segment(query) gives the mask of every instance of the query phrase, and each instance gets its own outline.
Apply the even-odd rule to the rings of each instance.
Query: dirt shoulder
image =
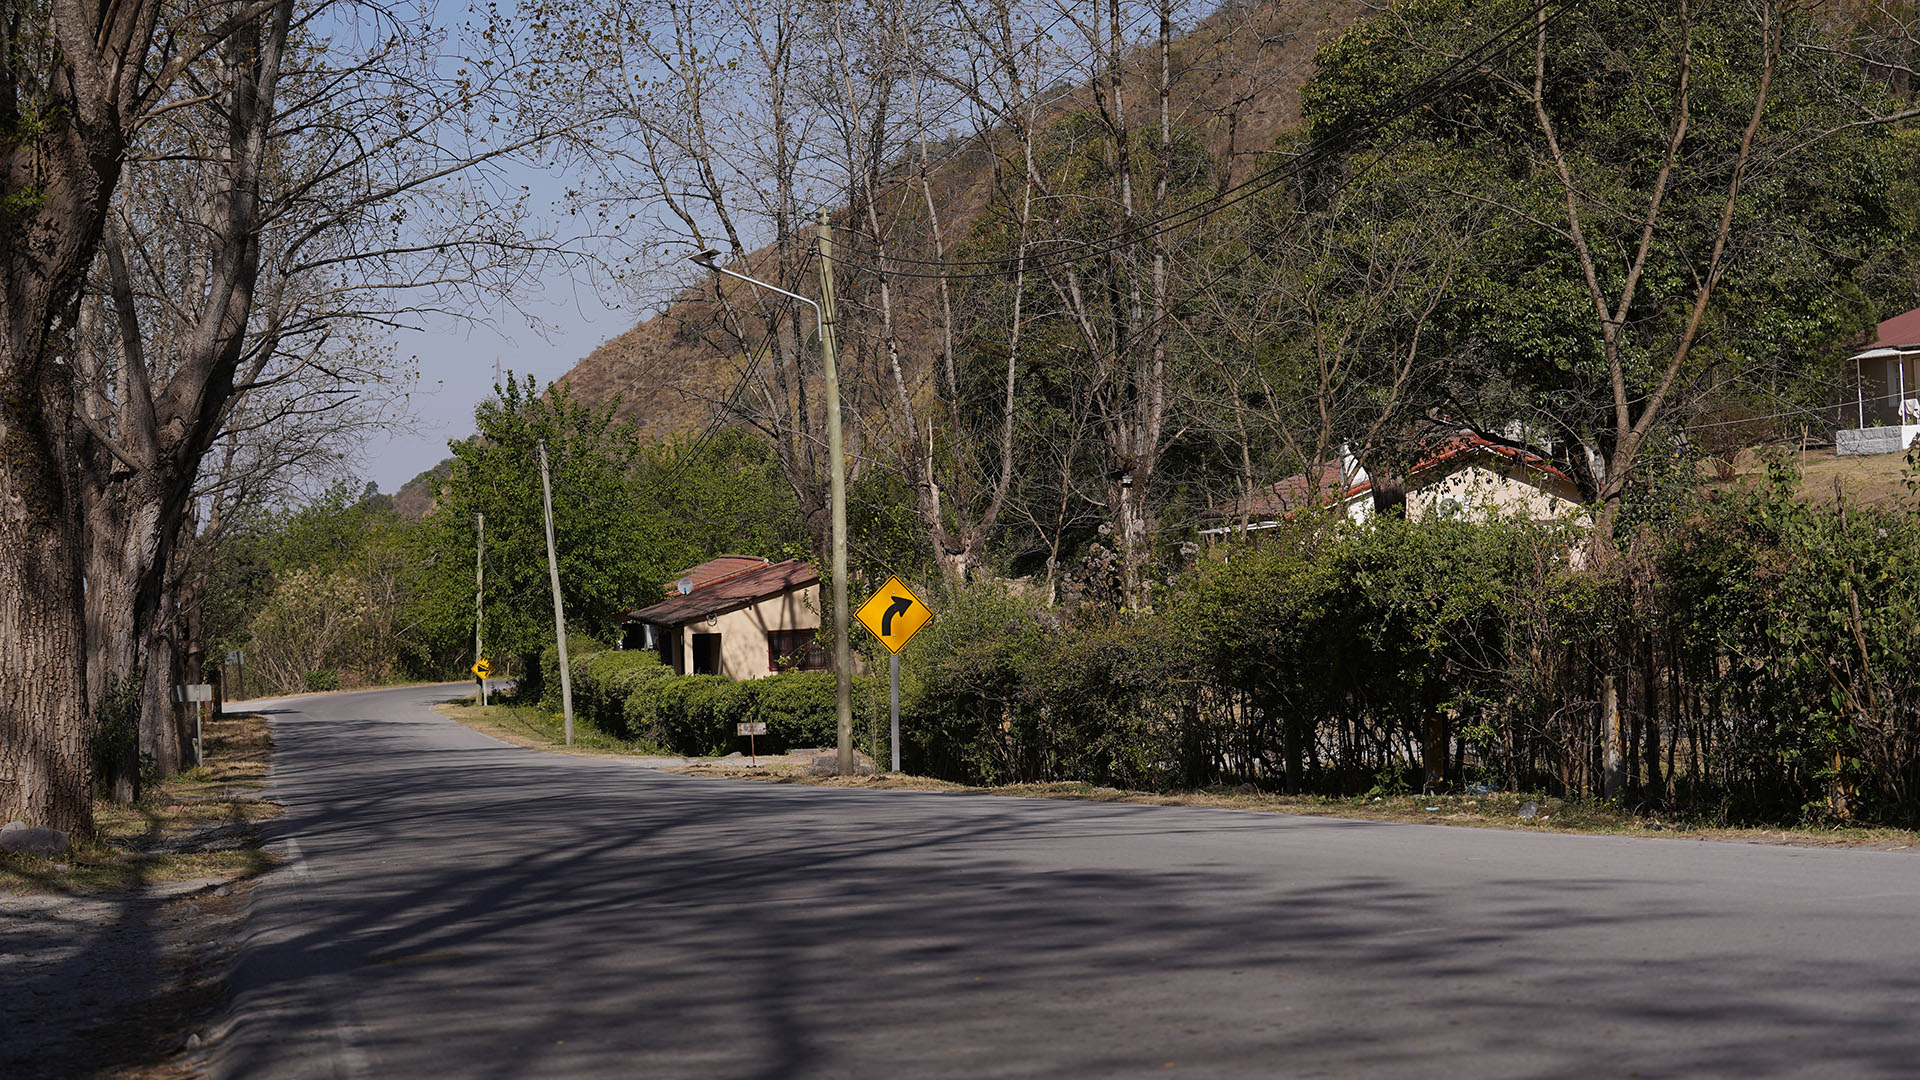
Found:
[[[741,757],[688,759],[661,755],[655,747],[618,741],[578,724],[574,746],[564,746],[559,718],[533,707],[442,705],[436,709],[478,731],[518,746],[576,755],[637,758],[654,767],[691,776],[774,783],[1171,806],[1194,806],[1325,817],[1566,833],[1675,838],[1814,847],[1844,847],[1891,851],[1920,851],[1920,832],[1875,828],[1797,829],[1733,827],[1672,820],[1591,803],[1571,802],[1544,796],[1496,792],[1480,794],[1427,796],[1405,794],[1344,798],[1267,794],[1248,787],[1176,793],[1136,792],[1079,783],[968,786],[930,778],[891,774],[850,777],[824,776],[815,773],[811,752],[761,758],[753,766]],[[1521,818],[1521,811],[1532,803],[1533,817]]]
[[[203,729],[208,764],[151,787],[135,805],[96,804],[97,838],[53,858],[0,854],[0,967],[8,972],[9,993],[0,996],[0,1075],[15,1077],[97,1076],[151,1080],[195,1075],[181,1055],[223,1002],[227,961],[237,939],[250,883],[276,863],[258,847],[259,822],[278,815],[279,808],[260,797],[270,769],[272,742],[264,718],[246,714],[214,720]]]
[[[584,723],[576,723],[574,742],[569,746],[565,741],[564,724],[561,718],[535,707],[500,705],[479,706],[469,703],[443,703],[433,706],[434,710],[476,731],[512,745],[577,756],[643,758],[652,763],[686,764],[696,760],[663,754],[658,748],[644,742],[627,742],[613,738]]]
[[[743,776],[765,773],[764,779],[806,773],[822,750],[795,750],[788,754],[751,757],[741,753],[719,758],[693,758],[669,754],[648,741],[623,741],[577,722],[573,744],[566,744],[563,720],[542,709],[524,706],[478,706],[468,703],[441,703],[434,710],[476,731],[512,745],[575,756],[623,758],[662,770],[695,772],[708,768],[724,770],[737,768]],[[861,753],[862,772],[871,772],[872,762]]]
[[[1474,795],[1343,797],[1273,795],[1245,788],[1173,793],[1144,793],[1071,782],[978,787],[898,774],[848,778],[810,775],[803,769],[775,765],[752,770],[717,761],[704,761],[671,770],[689,775],[776,783],[1172,806],[1191,806],[1327,817],[1565,833],[1676,838],[1813,847],[1843,847],[1890,851],[1920,851],[1920,832],[1885,828],[1788,829],[1702,825],[1543,796],[1494,792]],[[1535,807],[1532,819],[1519,816],[1528,803]]]

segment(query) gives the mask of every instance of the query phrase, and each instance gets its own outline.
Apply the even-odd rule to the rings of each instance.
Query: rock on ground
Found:
[[[838,774],[838,759],[836,750],[821,750],[802,757],[810,774],[818,776],[830,776]],[[855,750],[855,775],[873,775],[875,768],[872,759],[867,755]]]
[[[20,821],[14,821],[0,828],[0,850],[18,853],[41,855],[59,854],[70,849],[71,839],[68,834],[60,830],[42,827],[30,827]]]

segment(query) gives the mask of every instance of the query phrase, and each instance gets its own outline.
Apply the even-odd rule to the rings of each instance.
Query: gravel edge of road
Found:
[[[1072,783],[972,786],[912,775],[866,775],[849,778],[813,774],[803,759],[766,757],[758,768],[741,768],[735,759],[649,756],[576,746],[566,747],[504,730],[483,720],[455,715],[443,705],[434,711],[469,730],[507,745],[560,755],[625,760],[643,768],[700,778],[873,790],[1210,808],[1383,823],[1421,824],[1569,835],[1688,840],[1815,848],[1833,848],[1920,853],[1920,833],[1888,829],[1830,833],[1818,830],[1720,827],[1636,817],[1624,821],[1587,805],[1530,795],[1412,795],[1375,799],[1381,806],[1241,791],[1162,793],[1143,792]],[[1522,804],[1538,801],[1541,815],[1529,821],[1518,816]],[[1482,801],[1499,805],[1498,813],[1488,814]]]

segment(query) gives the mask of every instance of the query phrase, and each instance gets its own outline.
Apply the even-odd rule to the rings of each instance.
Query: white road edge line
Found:
[[[296,839],[289,837],[283,841],[283,846],[286,852],[286,862],[287,868],[302,877],[311,877],[310,873],[303,853]]]

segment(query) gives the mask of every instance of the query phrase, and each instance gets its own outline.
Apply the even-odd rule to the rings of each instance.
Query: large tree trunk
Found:
[[[0,413],[0,815],[83,834],[91,833],[89,735],[83,668],[79,526],[66,406],[72,397],[65,367],[51,362],[54,319],[70,311],[98,235],[97,210],[105,195],[78,138],[35,141],[18,134],[14,117],[0,115],[0,146],[18,140],[0,164],[0,196],[27,198],[32,209],[0,211]]]
[[[105,5],[56,0],[39,16],[27,8],[0,22],[0,51],[12,56],[45,56],[45,33],[55,45],[53,64],[42,69],[29,60],[0,85],[0,242],[0,644],[0,812],[80,834],[91,832],[89,725],[85,690],[80,507],[69,426],[73,396],[69,365],[53,362],[64,340],[55,323],[70,320],[100,239],[108,203],[124,161],[126,110],[134,98],[159,5],[148,1]]]
[[[156,490],[165,478],[156,470],[139,477],[107,480],[87,489],[88,538],[86,607],[88,688],[93,702],[103,701],[110,690],[130,679],[141,680],[138,749],[131,765],[136,771],[143,757],[160,776],[172,775],[184,766],[186,746],[172,688],[178,674],[174,643],[176,602],[165,578],[169,536],[180,528],[177,502]],[[115,795],[126,794],[125,775],[113,775]]]
[[[16,351],[0,360],[0,644],[0,818],[50,826],[79,835],[91,833],[89,729],[83,678],[83,633],[79,601],[78,545],[72,516],[73,494],[70,476],[62,468],[64,432],[48,429],[36,365]],[[20,337],[10,335],[8,345],[17,350]]]
[[[88,491],[85,609],[86,643],[86,674],[88,698],[96,712],[109,706],[128,679],[146,680],[140,664],[139,631],[132,616],[141,568],[152,559],[151,548],[143,552],[143,538],[153,534],[136,515],[128,515],[121,501],[92,490]],[[139,778],[139,745],[128,741],[122,752],[98,763],[102,793],[124,802],[136,798]],[[147,690],[143,684],[139,693],[144,700]]]

